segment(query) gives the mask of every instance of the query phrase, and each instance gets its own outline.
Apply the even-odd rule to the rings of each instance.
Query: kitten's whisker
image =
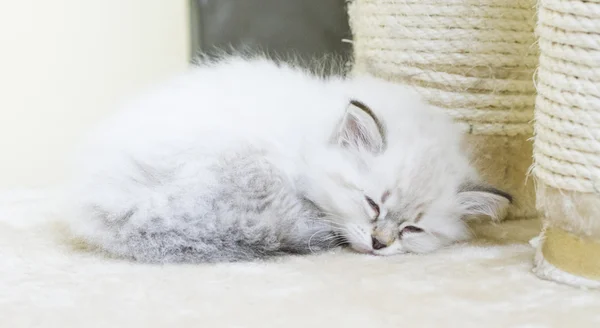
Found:
[[[334,225],[335,227],[335,225],[340,226],[345,226],[344,224],[330,219],[321,218],[323,219],[320,219],[319,221]]]
[[[323,230],[319,230],[312,234],[308,241],[308,246],[309,252],[314,253],[312,254],[316,253],[311,247],[311,242],[312,240],[317,234],[322,233],[327,233],[328,231],[329,230],[321,229]]]
[[[347,243],[346,242],[343,238],[333,238],[328,245],[328,248],[333,248],[341,246]],[[332,245],[333,243],[333,247]]]

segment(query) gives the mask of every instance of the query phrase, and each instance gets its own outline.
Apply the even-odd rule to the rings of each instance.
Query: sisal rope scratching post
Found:
[[[526,179],[532,155],[531,135],[535,92],[533,74],[538,62],[538,50],[535,44],[535,0],[355,0],[349,4],[349,15],[354,37],[354,72],[365,72],[412,86],[432,105],[440,107],[464,125],[469,143],[473,149],[475,163],[486,181],[506,190],[515,196],[516,204],[509,216],[519,218],[536,217],[535,196],[532,181]]]
[[[534,154],[535,164],[533,172],[537,182],[538,208],[543,215],[544,225],[537,251],[535,272],[541,277],[579,286],[600,287],[600,0],[541,0],[539,4],[539,20],[537,30],[541,52],[538,79],[538,96],[536,101]]]

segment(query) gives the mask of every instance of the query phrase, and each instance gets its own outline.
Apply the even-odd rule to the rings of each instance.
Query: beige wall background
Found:
[[[43,187],[59,183],[66,175],[66,160],[74,149],[76,142],[95,121],[111,112],[117,102],[151,84],[184,69],[187,65],[190,53],[188,0],[105,0],[101,1],[71,0],[31,0],[27,1],[0,1],[0,190],[16,188]]]

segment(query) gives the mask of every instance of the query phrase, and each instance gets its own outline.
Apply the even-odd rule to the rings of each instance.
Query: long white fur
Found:
[[[366,76],[321,78],[287,65],[275,64],[267,60],[232,57],[216,63],[203,64],[132,101],[92,132],[76,165],[77,170],[67,202],[71,209],[73,234],[114,254],[150,262],[175,262],[232,261],[274,254],[291,238],[297,243],[308,243],[313,236],[326,230],[341,234],[355,250],[381,255],[409,252],[427,252],[468,237],[463,220],[465,214],[497,215],[509,204],[506,200],[484,193],[470,193],[465,206],[459,192],[462,183],[479,180],[461,146],[461,133],[449,118],[426,105],[418,96],[401,86]],[[357,100],[367,105],[385,126],[385,138],[381,137],[367,116],[358,116],[362,132],[383,151],[375,151],[358,147],[344,148],[332,141],[348,117],[350,100]],[[256,185],[256,178],[267,189],[277,185],[273,192],[260,200],[271,207],[248,211],[248,201],[236,189],[236,183],[243,183],[242,188]],[[240,242],[239,238],[248,238],[251,245],[270,243],[254,253],[253,246],[238,250],[225,249]],[[371,238],[380,236],[387,247],[374,250]],[[365,199],[366,195],[376,201],[380,208],[379,218]],[[407,225],[416,226],[424,231],[399,234]],[[259,174],[253,177],[242,172],[246,168]],[[321,239],[322,246],[333,237],[328,235]],[[183,254],[192,248],[196,255]],[[195,245],[194,240],[202,240],[203,245]],[[233,230],[236,239],[228,239]]]

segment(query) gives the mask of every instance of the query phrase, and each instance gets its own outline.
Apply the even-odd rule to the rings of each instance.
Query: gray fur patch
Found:
[[[314,204],[297,194],[292,184],[266,160],[261,152],[247,151],[222,158],[221,162],[211,168],[217,178],[217,186],[208,186],[211,197],[199,195],[195,201],[198,205],[195,212],[181,212],[182,204],[190,199],[178,199],[165,195],[168,217],[157,215],[147,217],[135,207],[118,214],[94,205],[92,213],[105,226],[110,235],[101,246],[111,253],[143,262],[156,263],[189,263],[246,261],[291,253],[302,254],[323,250],[339,244],[331,228],[320,220],[321,212]],[[163,180],[158,187],[154,179],[149,179],[148,188],[159,188],[173,182]]]

